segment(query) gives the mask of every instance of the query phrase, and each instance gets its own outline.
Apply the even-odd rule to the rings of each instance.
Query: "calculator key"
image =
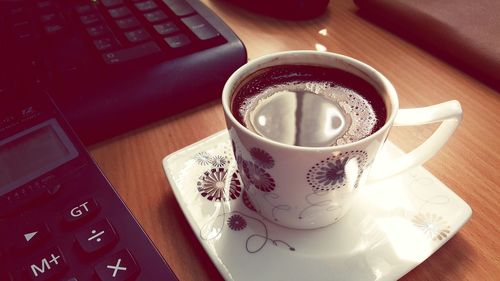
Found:
[[[172,36],[164,38],[164,41],[172,48],[178,48],[186,46],[190,44],[191,42],[189,38],[184,34],[180,34],[178,35]]]
[[[139,22],[136,18],[132,17],[128,17],[128,18],[119,19],[115,20],[116,24],[122,29],[128,29],[132,28],[137,27],[141,24]]]
[[[100,281],[130,281],[135,279],[139,273],[140,269],[135,260],[131,254],[128,250],[124,249],[109,257],[95,266],[95,271]]]
[[[40,245],[47,240],[50,236],[50,231],[46,223],[42,222],[36,222],[32,224],[28,223],[20,226],[16,226],[17,231],[13,242],[15,250],[23,253],[27,251],[27,250],[31,250]]]
[[[0,280],[12,281],[14,280],[11,273],[5,271],[0,268]]]
[[[154,29],[161,35],[166,35],[171,34],[180,30],[179,29],[173,22],[164,22],[166,23],[162,23],[154,25]]]
[[[129,31],[124,33],[127,39],[132,43],[138,43],[144,41],[145,41],[150,38],[150,36],[148,32],[143,29],[135,29],[137,30]]]
[[[131,14],[131,12],[127,7],[123,6],[121,7],[110,9],[108,11],[111,16],[111,17],[115,18],[119,18],[127,16]]]
[[[181,19],[184,24],[201,40],[206,40],[219,36],[219,34],[215,28],[210,25],[204,18],[199,15],[195,15],[184,18]]]
[[[161,53],[160,47],[155,43],[150,41],[130,48],[118,50],[113,52],[109,52],[102,55],[103,58],[106,64],[116,64],[125,62],[152,55]]]
[[[100,0],[100,3],[106,7],[111,7],[120,5],[124,3],[123,0]]]
[[[149,1],[139,2],[134,4],[137,9],[142,12],[152,10],[158,7],[155,2],[151,1],[153,0],[147,0]]]
[[[144,12],[144,17],[150,22],[152,23],[161,21],[167,19],[167,15],[162,11],[160,10],[156,10],[156,11],[145,13]]]
[[[110,223],[105,219],[77,232],[75,236],[77,243],[82,251],[87,254],[91,254],[97,252],[107,249],[112,246],[117,242],[117,237],[116,233]]]
[[[97,37],[105,34],[109,31],[107,27],[106,26],[102,24],[97,24],[99,25],[96,25],[89,27],[86,28],[88,34],[92,37]]]
[[[29,280],[37,281],[44,280],[51,280],[62,274],[68,267],[64,257],[62,253],[58,247],[53,247],[46,251],[45,251],[40,255],[33,258],[28,259],[28,261],[24,268],[27,276],[29,277]]]
[[[109,38],[104,38],[93,40],[94,45],[98,51],[105,51],[113,49],[114,49],[119,46],[118,45],[117,41],[115,39],[108,37]]]
[[[164,3],[178,16],[185,16],[191,14],[195,12],[191,6],[184,0],[163,0]]]
[[[74,223],[86,220],[93,217],[99,212],[100,208],[95,199],[91,198],[76,203],[72,205],[67,209],[63,213],[63,219],[65,223]],[[107,40],[105,38],[99,40]],[[94,40],[94,44],[97,40]],[[104,45],[104,42],[100,43]],[[96,47],[97,49],[97,44]]]
[[[97,14],[93,13],[92,14],[84,15],[80,16],[80,20],[82,24],[87,25],[93,24],[98,22],[100,21],[100,17]]]

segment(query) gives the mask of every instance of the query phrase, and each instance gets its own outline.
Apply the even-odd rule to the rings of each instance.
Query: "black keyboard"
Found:
[[[91,144],[191,108],[219,97],[225,81],[233,71],[247,61],[245,47],[234,33],[201,2],[194,0],[102,0],[98,1],[37,0],[33,1],[0,1],[0,37],[4,43],[0,47],[0,58],[3,63],[0,67],[0,93],[18,91],[30,83],[49,92],[84,143]]]

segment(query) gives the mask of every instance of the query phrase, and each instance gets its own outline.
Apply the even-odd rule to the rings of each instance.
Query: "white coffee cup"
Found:
[[[436,154],[452,135],[462,119],[462,111],[459,101],[450,101],[426,107],[409,109],[400,109],[396,90],[389,80],[376,70],[368,65],[352,58],[334,53],[313,51],[289,51],[269,55],[250,61],[233,73],[226,83],[222,95],[223,108],[237,163],[246,191],[252,204],[261,215],[271,221],[290,228],[311,229],[325,226],[336,222],[343,217],[355,202],[356,196],[368,181],[378,180],[393,176],[422,164]],[[374,133],[360,140],[343,145],[322,147],[306,147],[284,144],[266,138],[253,132],[237,121],[231,110],[231,101],[236,88],[245,78],[263,68],[281,65],[312,65],[340,69],[353,74],[370,83],[384,99],[387,111],[387,119],[384,125]],[[389,163],[385,162],[383,167],[371,167],[393,126],[409,126],[426,124],[435,122],[442,122],[436,131],[425,141],[412,151]],[[335,178],[328,178],[329,168],[339,177]]]

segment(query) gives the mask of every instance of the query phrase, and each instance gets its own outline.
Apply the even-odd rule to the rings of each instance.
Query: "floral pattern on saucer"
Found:
[[[205,172],[204,172],[197,183],[197,188],[201,195],[207,199],[211,201],[222,201],[231,200],[235,199],[239,197],[242,191],[242,187],[240,179],[238,173],[232,173],[230,181],[229,188],[226,187],[226,179],[228,176],[228,170],[224,168],[214,168],[210,170]]]
[[[447,223],[442,217],[432,213],[427,213],[423,214],[418,214],[413,217],[412,221],[414,225],[422,231],[426,235],[431,239],[435,241],[440,240],[447,238],[450,233],[450,227]]]
[[[228,218],[227,223],[230,229],[234,231],[238,231],[242,230],[247,226],[247,222],[246,221],[241,215],[237,214],[233,214]]]
[[[194,158],[196,162],[200,165],[205,166],[210,164],[212,160],[210,154],[204,151],[197,154],[196,154]]]

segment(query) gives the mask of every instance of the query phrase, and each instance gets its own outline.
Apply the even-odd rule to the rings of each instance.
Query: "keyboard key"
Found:
[[[119,46],[115,39],[111,38],[102,38],[100,39],[93,40],[93,42],[97,50],[101,51],[105,51],[109,50],[114,49]]]
[[[108,11],[111,16],[111,17],[115,18],[119,18],[127,16],[131,14],[131,11],[126,7],[122,6],[122,7],[115,8],[113,9],[109,9]]]
[[[195,15],[184,18],[181,19],[184,24],[201,40],[206,40],[214,38],[218,36],[219,36],[219,34],[215,28],[210,25],[204,18],[199,15]]]
[[[143,12],[155,9],[157,7],[156,3],[150,0],[143,2],[139,2],[134,4],[135,6],[138,10]]]
[[[88,25],[96,23],[100,21],[100,18],[98,14],[94,13],[86,15],[84,15],[80,16],[80,20],[84,25]]]
[[[51,35],[55,34],[63,30],[63,26],[60,24],[49,24],[44,26],[44,30],[46,34]]]
[[[100,208],[96,201],[92,198],[75,203],[77,204],[72,205],[67,209],[63,213],[63,221],[66,223],[74,223],[86,220],[94,216],[99,212]],[[97,44],[101,45],[105,45],[106,39],[112,40],[109,38],[104,38],[102,39],[94,40],[94,43],[99,50],[102,50],[97,47],[96,41],[104,41]],[[108,44],[112,44],[109,41]]]
[[[95,266],[95,271],[100,281],[127,281],[134,280],[138,274],[140,270],[135,260],[131,254],[128,250],[124,249],[111,256],[107,258],[103,261]]]
[[[189,38],[184,34],[181,34],[177,35],[164,38],[164,41],[172,48],[180,48],[189,45],[191,42]]]
[[[13,23],[13,27],[12,32],[15,36],[16,38],[20,40],[33,38],[35,33],[31,22],[29,21],[19,21],[21,22],[17,22]]]
[[[101,36],[107,33],[108,33],[109,29],[103,24],[98,24],[100,25],[96,25],[89,27],[86,28],[88,34],[92,37],[96,37]]]
[[[162,23],[154,25],[154,29],[161,35],[166,35],[171,34],[180,30],[179,29],[173,22],[165,22],[167,23]]]
[[[108,64],[116,64],[125,62],[133,60],[155,54],[161,53],[161,49],[156,43],[152,42],[147,42],[140,45],[135,46],[131,48],[123,49],[118,50],[113,52],[109,52],[102,55],[104,61]]]
[[[22,19],[24,20],[14,21],[12,24],[12,25],[14,28],[15,29],[28,29],[33,30],[32,23],[30,20],[26,20]]]
[[[25,266],[25,270],[30,279],[34,281],[44,281],[53,279],[64,272],[68,267],[64,257],[62,253],[58,247],[54,247],[44,252],[40,255],[33,258],[30,258]]]
[[[76,13],[81,15],[93,12],[94,10],[95,12],[95,7],[89,4],[85,4],[83,5],[74,6],[76,7],[74,9]]]
[[[47,13],[49,14],[44,14],[40,16],[40,20],[43,24],[44,23],[52,22],[60,20],[59,16],[55,13]]]
[[[112,7],[120,5],[124,3],[123,0],[100,0],[101,4],[102,4],[106,7]]]
[[[91,254],[99,251],[104,250],[114,245],[118,241],[116,233],[113,228],[108,221],[104,219],[76,233],[75,237],[78,245],[83,252],[87,254]]]
[[[134,17],[131,17],[127,18],[119,19],[115,20],[116,24],[122,29],[128,29],[132,28],[137,27],[140,25],[139,21],[135,18]]]
[[[156,10],[156,11],[145,13],[144,12],[144,17],[150,22],[152,23],[161,21],[167,19],[167,15],[162,11],[160,10]]]
[[[150,35],[143,29],[135,29],[137,30],[129,31],[124,33],[126,38],[132,43],[137,43],[145,41],[150,38]]]
[[[9,14],[13,17],[28,16],[29,10],[27,7],[23,6],[18,6],[20,7],[13,7],[10,9],[9,10]]]
[[[38,1],[37,3],[37,7],[40,9],[52,8],[54,4],[51,0],[45,0],[41,1]]]
[[[161,0],[178,16],[185,16],[191,14],[195,12],[193,8],[184,0]]]

